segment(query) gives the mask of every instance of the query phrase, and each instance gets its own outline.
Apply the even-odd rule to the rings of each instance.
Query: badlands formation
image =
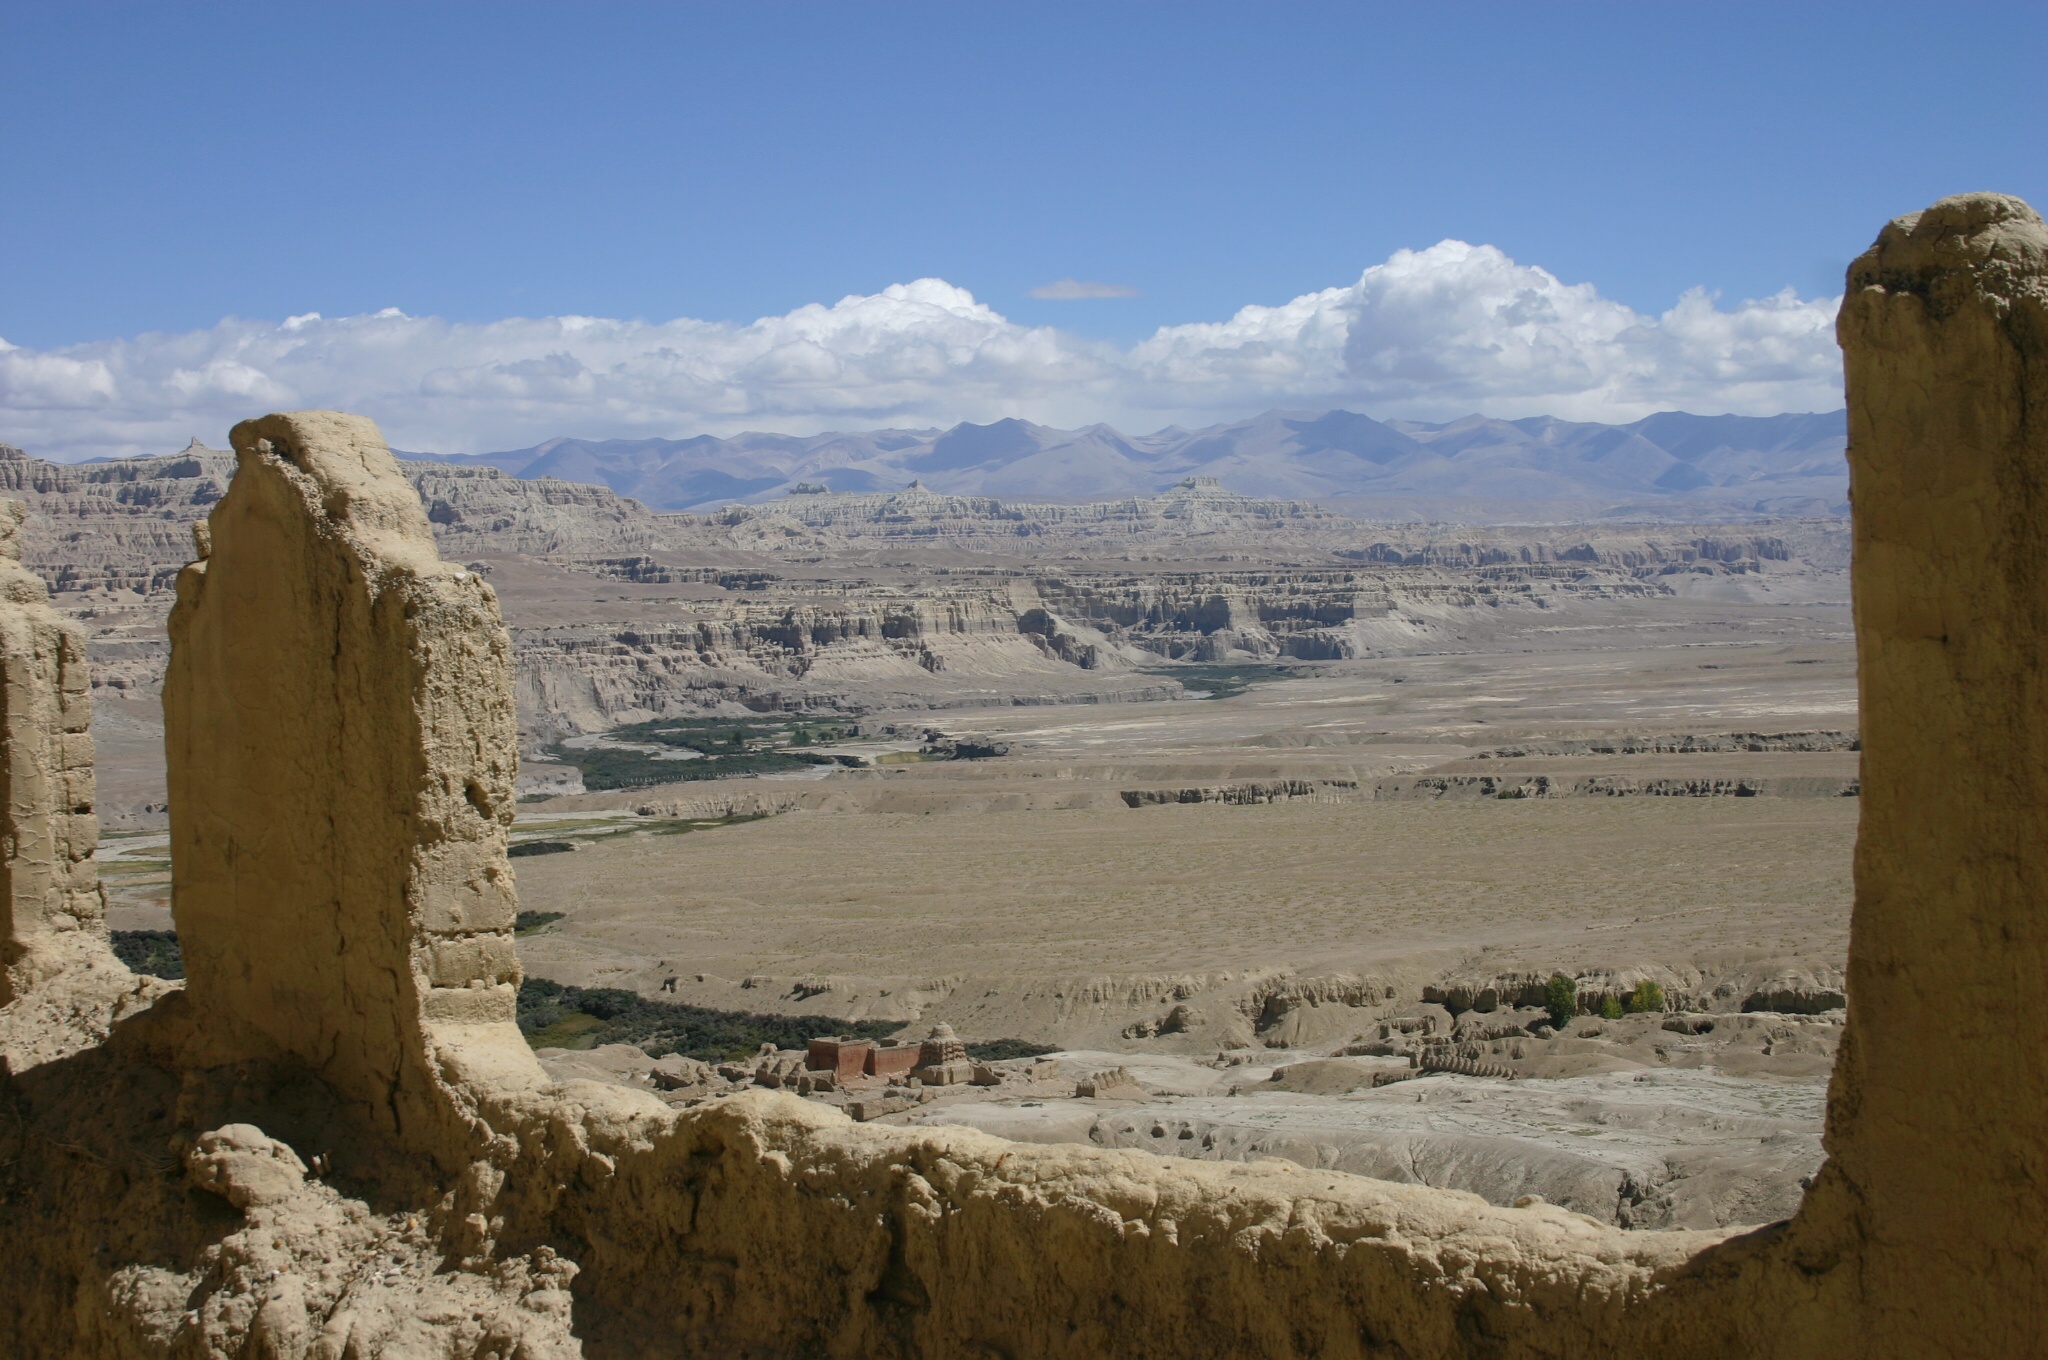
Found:
[[[1281,523],[1272,553],[1240,570],[1244,512],[1195,571],[1144,542],[1163,507],[1139,507],[1111,553],[1083,533],[1059,567],[962,545],[905,558],[883,505],[852,510],[861,533],[752,510],[676,528],[725,543],[647,546],[609,574],[538,545],[443,558],[451,521],[362,419],[317,411],[244,422],[165,625],[137,564],[160,526],[104,524],[158,489],[18,472],[84,508],[0,543],[48,573],[53,542],[99,558],[54,610],[28,570],[0,571],[8,821],[0,1322],[10,1353],[89,1356],[1054,1355],[1490,1356],[2031,1354],[2048,1288],[2040,1242],[2048,1036],[2019,998],[2043,965],[2045,541],[2037,491],[2048,450],[2048,227],[2018,200],[1976,194],[1894,221],[1852,269],[1842,315],[1855,504],[1853,671],[1820,526],[1792,526],[1737,547],[1629,534],[1377,532]],[[1634,1231],[1526,1193],[1505,1204],[1425,1184],[1428,1168],[1379,1144],[1301,1160],[1155,1156],[1161,1142],[1246,1146],[1243,1130],[1155,1089],[1200,1044],[1220,1072],[1335,1038],[1353,1052],[1275,1066],[1242,1105],[1353,1090],[1439,1109],[1491,1088],[1497,1118],[1569,1119],[1564,1082],[1610,1080],[1603,1122],[1630,1123],[1622,1086],[1809,1079],[1834,1054],[1822,1162],[1783,1221]],[[861,1122],[817,1099],[747,1084],[682,1101],[538,1060],[514,1020],[523,970],[630,968],[649,944],[680,988],[723,985],[693,960],[759,954],[775,934],[801,976],[729,984],[789,1004],[889,1000],[978,1040],[975,1002],[1012,1037],[1038,1013],[1052,1038],[1122,1045],[1057,1099],[1110,1111],[1068,1142],[1056,1110],[1030,1142],[963,1126],[996,1109],[1015,1133],[1055,1099],[922,1104]],[[137,750],[161,685],[172,917],[189,970],[182,989],[130,974],[110,954],[93,874],[85,648],[109,658],[95,694]],[[646,778],[668,760],[771,762],[812,778],[730,780],[778,816],[711,828],[703,781]],[[630,916],[634,882],[664,873],[745,892],[656,929],[569,899],[592,878]],[[821,889],[816,865],[895,852],[905,885],[952,900],[899,913]],[[964,965],[909,1001],[812,963],[862,953]],[[1025,1085],[940,1029],[911,1057],[930,1084]],[[1081,944],[1127,979],[1150,959],[1187,980],[1133,993],[1055,983]],[[606,581],[604,665],[561,660],[583,580]],[[753,536],[782,621],[754,615],[714,573]],[[516,803],[520,744],[602,790]],[[1005,597],[985,615],[916,593],[905,561]],[[936,683],[955,653],[987,664],[982,706],[944,709]],[[1256,979],[1206,963],[1265,931],[1289,959]],[[1353,865],[1356,907],[1296,865],[1309,847]],[[570,854],[513,853],[579,822],[624,824]],[[1552,959],[1590,915],[1611,967]],[[1827,864],[1859,816],[1853,911]],[[531,509],[488,532],[542,533],[559,507],[540,486]],[[961,988],[984,942],[1017,988]],[[517,909],[552,903],[563,917],[513,950]],[[703,604],[708,615],[635,653],[640,629]],[[1267,885],[1265,926],[1228,921],[1232,896]],[[1786,894],[1729,866],[1739,855],[1767,857]],[[1568,964],[1582,995],[1560,1004],[1544,970]],[[1164,881],[1147,899],[1109,897],[1142,873]],[[1285,537],[1335,532],[1318,561]],[[776,1084],[816,1087],[809,1053]],[[1117,863],[1103,838],[1156,851]],[[131,886],[113,913],[156,909]],[[801,579],[765,565],[817,555]]]
[[[418,462],[404,465],[443,555],[490,583],[507,614],[523,751],[516,837],[519,860],[524,906],[559,918],[518,939],[534,976],[714,1009],[925,1032],[947,1022],[972,1043],[1010,1040],[1065,1050],[1058,1086],[943,1091],[912,1109],[819,1096],[891,1122],[964,1121],[1017,1138],[1137,1144],[1206,1160],[1269,1156],[1472,1191],[1503,1205],[1531,1192],[1620,1226],[1716,1227],[1789,1215],[1819,1159],[1823,1089],[1839,1037],[1858,753],[1844,523],[1459,528],[1361,523],[1308,503],[1244,498],[1197,480],[1161,496],[1078,506],[931,494],[809,495],[708,515],[654,515],[602,489]],[[20,457],[0,464],[36,507],[27,554],[92,638],[107,883],[117,930],[171,929],[160,706],[166,589],[189,553],[187,525],[223,496],[230,457],[197,448],[174,458],[67,467]],[[1527,1088],[1468,1082],[1437,1106],[1380,1082],[1442,1046],[1458,1061],[1553,1079]],[[1134,1062],[1159,1099],[1146,1120],[1073,1094],[1095,1071]],[[1580,982],[1585,1019],[1546,1038],[1530,991],[1560,969]],[[644,1053],[547,1055],[560,1072],[653,1080]],[[1647,980],[1697,1020],[1594,1015]],[[618,1046],[534,1022],[537,1043]]]
[[[1139,1144],[1201,1159],[1276,1157],[1477,1192],[1503,1205],[1531,1192],[1616,1225],[1716,1227],[1789,1215],[1819,1159],[1823,1088],[1839,1038],[1858,756],[1845,523],[1471,527],[1375,524],[1193,481],[1159,497],[1067,506],[931,494],[809,495],[707,515],[654,515],[602,489],[418,462],[404,465],[443,555],[489,582],[506,613],[523,749],[515,837],[525,907],[558,918],[518,938],[535,977],[715,1009],[924,1033],[947,1022],[972,1044],[1009,1040],[1065,1050],[1059,1080],[858,1112],[897,1122],[964,1120],[1017,1138]],[[36,508],[27,554],[92,637],[106,878],[117,930],[171,929],[160,717],[165,605],[194,520],[228,487],[229,456],[191,449],[174,458],[79,466],[0,460]],[[1444,1044],[1458,1061],[1553,1079],[1529,1088],[1462,1082],[1448,1103],[1373,1084]],[[1159,1100],[1146,1121],[1073,1094],[1095,1071],[1134,1062]],[[1580,982],[1585,1019],[1545,1038],[1530,992],[1559,970]],[[1706,1021],[1597,1017],[1645,981]],[[652,1081],[645,1055],[548,1054],[559,1071]],[[533,1021],[537,1043],[618,1046]]]

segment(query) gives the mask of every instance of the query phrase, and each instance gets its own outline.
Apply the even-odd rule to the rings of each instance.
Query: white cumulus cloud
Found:
[[[943,425],[1016,415],[1059,426],[1103,420],[1133,432],[1244,417],[1265,408],[1346,406],[1382,418],[1446,419],[1472,412],[1622,421],[1663,409],[1760,414],[1838,407],[1841,369],[1831,327],[1839,300],[1780,295],[1726,306],[1695,289],[1660,316],[1646,315],[1484,246],[1449,241],[1369,267],[1355,284],[1303,295],[1279,306],[1246,306],[1227,320],[1166,327],[1129,348],[1012,321],[945,280],[923,279],[738,325],[683,319],[660,323],[574,316],[459,323],[397,311],[327,319],[313,312],[276,321],[229,318],[210,328],[36,350],[0,342],[0,439],[59,458],[170,451],[194,433],[218,446],[233,421],[270,410],[333,406],[374,416],[396,446],[455,453],[522,447],[562,433],[597,438]]]

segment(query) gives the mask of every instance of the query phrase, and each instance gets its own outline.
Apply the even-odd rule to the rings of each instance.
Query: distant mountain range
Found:
[[[1378,421],[1350,411],[1271,412],[1244,421],[1192,431],[1174,427],[1134,438],[1101,424],[1063,431],[1016,419],[938,429],[792,436],[749,432],[729,438],[606,440],[554,439],[533,448],[477,455],[405,454],[409,457],[494,466],[519,477],[601,484],[659,510],[684,510],[766,500],[801,491],[892,492],[917,481],[935,492],[1042,500],[1088,500],[1157,493],[1190,476],[1215,477],[1230,491],[1256,496],[1422,507],[1592,505],[1649,514],[1686,514],[1704,510],[1833,515],[1846,511],[1845,412],[1747,417],[1662,413],[1622,426],[1540,417],[1508,421],[1472,416],[1442,424]]]

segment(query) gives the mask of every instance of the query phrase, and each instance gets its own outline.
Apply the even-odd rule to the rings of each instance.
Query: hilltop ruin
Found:
[[[271,416],[236,427],[237,472],[180,584],[169,686],[175,906],[192,982],[161,1000],[139,982],[110,1000],[92,900],[77,653],[31,591],[5,576],[10,1000],[0,1017],[10,1071],[0,1092],[0,1334],[13,1354],[82,1356],[1063,1355],[1344,1357],[2022,1354],[2035,1347],[2048,1276],[2036,1226],[2047,1208],[2048,1020],[2013,1004],[2048,960],[2048,716],[2040,652],[2048,635],[2048,531],[2040,503],[2048,433],[2048,225],[2017,199],[1972,194],[1892,223],[1852,269],[1840,324],[1848,371],[1864,751],[1849,1031],[1831,1093],[1827,1164],[1791,1222],[1744,1232],[1625,1233],[1541,1203],[1499,1209],[1473,1197],[1287,1166],[1173,1162],[1138,1152],[1014,1144],[965,1130],[876,1128],[770,1091],[680,1111],[626,1088],[546,1080],[510,1022],[512,877],[503,846],[516,756],[508,648],[489,586],[438,556],[420,501],[368,420],[323,412]],[[59,1012],[83,1016],[74,1043],[17,1044]]]

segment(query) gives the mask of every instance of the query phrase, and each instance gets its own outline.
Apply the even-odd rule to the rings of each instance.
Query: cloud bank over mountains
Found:
[[[388,310],[350,317],[296,316],[280,322],[229,318],[208,329],[36,350],[0,343],[0,439],[58,458],[166,452],[196,434],[218,445],[232,421],[263,410],[331,406],[372,414],[396,446],[456,453],[479,452],[557,435],[622,438],[766,430],[800,434],[865,425],[938,426],[1016,416],[1069,427],[1104,421],[1130,430],[1206,423],[1269,407],[1352,407],[1382,418],[1443,420],[1473,412],[1619,422],[1666,410],[1759,415],[1839,407],[1840,363],[1832,332],[1839,298],[1801,299],[1788,291],[1726,307],[1697,289],[1654,318],[1487,247],[1448,240],[1368,268],[1356,283],[1304,295],[1278,306],[1245,306],[1228,320],[1166,327],[1129,348],[1011,321],[958,286],[929,278],[741,324],[681,319],[662,323],[573,316],[458,323]]]

